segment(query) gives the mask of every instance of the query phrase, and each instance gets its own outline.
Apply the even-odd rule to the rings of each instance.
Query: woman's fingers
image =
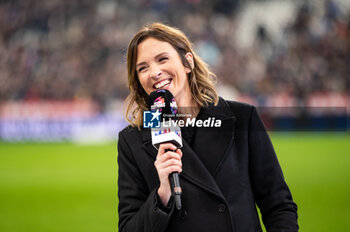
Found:
[[[173,170],[171,171],[176,171],[181,172],[182,170],[182,164],[181,160],[173,159],[169,159],[164,162],[160,163],[159,162],[158,168],[163,169],[167,169],[172,168],[177,170]]]
[[[183,154],[182,151],[179,149],[177,149],[175,152],[180,155],[181,159]]]
[[[157,170],[158,174],[161,184],[163,183],[167,183],[168,185],[168,177],[170,173],[175,172],[182,172],[182,160],[181,162],[182,155],[182,151],[172,144],[170,143],[164,143],[166,144],[161,144],[158,151],[157,158],[154,164]]]
[[[162,154],[166,152],[166,150],[170,150],[174,151],[178,148],[176,146],[171,143],[163,143],[165,144],[160,144],[158,152],[158,154]]]
[[[160,162],[164,162],[169,159],[181,160],[182,155],[176,152],[168,151],[163,154],[158,155],[156,161]]]
[[[182,155],[182,151],[174,145],[170,143],[160,144],[158,151],[157,157],[154,163],[157,171],[160,182],[160,186],[157,192],[165,206],[167,204],[171,195],[171,192],[169,180],[169,174],[173,172],[182,172],[182,160],[181,162]]]

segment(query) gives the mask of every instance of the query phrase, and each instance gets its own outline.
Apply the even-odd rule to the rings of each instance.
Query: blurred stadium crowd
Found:
[[[75,0],[77,1],[61,0],[42,1],[38,0],[0,1],[0,101],[18,100],[25,101],[46,99],[59,100],[90,99],[96,101],[102,111],[105,104],[112,99],[123,99],[128,95],[126,72],[125,55],[128,42],[136,31],[147,22],[160,21],[178,27],[184,31],[194,43],[196,52],[203,57],[218,77],[218,86],[226,87],[233,98],[261,105],[267,105],[282,101],[281,105],[308,105],[314,97],[333,96],[334,102],[349,105],[350,81],[350,10],[342,7],[334,0],[316,1],[296,1],[296,10],[291,21],[284,25],[278,38],[271,36],[268,25],[256,25],[253,42],[249,47],[240,46],[236,39],[239,34],[237,17],[246,2],[255,1],[225,0],[214,1],[204,0],[131,0],[109,1]]]

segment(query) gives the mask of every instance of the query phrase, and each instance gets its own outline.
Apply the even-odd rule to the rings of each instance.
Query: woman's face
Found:
[[[143,88],[148,95],[152,92],[159,89],[167,89],[173,94],[179,106],[179,102],[185,102],[190,101],[191,95],[187,74],[191,72],[191,69],[185,67],[182,62],[176,50],[167,42],[161,41],[151,37],[141,42],[138,46],[138,55],[136,63],[136,70],[140,82]],[[192,53],[187,53],[186,57],[191,65],[193,63]]]

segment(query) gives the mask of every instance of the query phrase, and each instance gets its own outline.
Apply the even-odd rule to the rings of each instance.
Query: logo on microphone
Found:
[[[172,102],[171,100],[170,105],[171,112],[175,115],[177,114],[177,105],[175,99],[176,98],[172,98]]]
[[[151,110],[155,110],[158,109],[156,110],[160,109],[161,112],[162,110],[162,108],[165,107],[165,99],[161,96],[160,96],[154,100],[153,105],[151,105]]]
[[[161,113],[157,108],[157,111],[144,111],[143,116],[143,127],[146,128],[160,128],[161,126],[160,117]]]

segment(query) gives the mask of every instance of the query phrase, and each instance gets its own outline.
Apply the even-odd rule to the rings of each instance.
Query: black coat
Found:
[[[159,185],[159,180],[154,164],[158,151],[152,146],[150,133],[149,129],[138,130],[129,126],[119,133],[118,151],[119,177],[118,182],[119,210],[119,232],[158,232],[162,231],[193,232],[246,232],[261,231],[256,205],[260,208],[267,231],[298,231],[297,216],[297,207],[286,184],[272,144],[255,107],[242,103],[227,101],[220,98],[218,105],[203,108],[200,115],[204,118],[213,117],[222,120],[222,127],[218,129],[198,128],[191,147],[185,140],[182,150],[183,171],[180,175],[181,186],[183,191],[182,198],[183,209],[178,212],[171,200],[169,212],[160,205],[156,192]]]

